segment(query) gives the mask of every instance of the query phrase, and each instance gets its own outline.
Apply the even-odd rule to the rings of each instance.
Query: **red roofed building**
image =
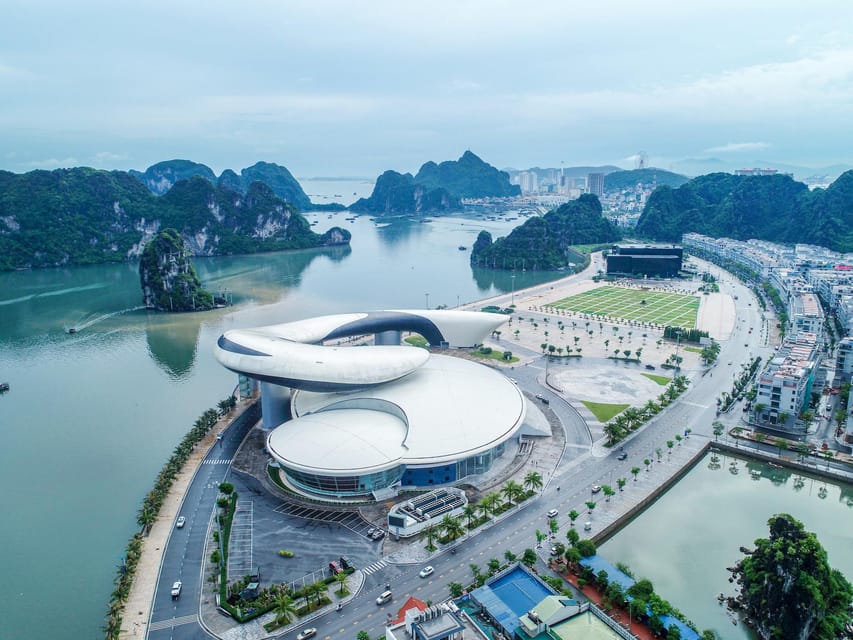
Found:
[[[424,611],[429,607],[426,603],[412,596],[407,600],[399,611],[397,617],[392,620],[388,625],[393,626],[405,622],[406,612],[414,609],[420,612]]]

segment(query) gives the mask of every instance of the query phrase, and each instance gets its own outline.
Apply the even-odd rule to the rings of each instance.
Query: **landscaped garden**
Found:
[[[629,321],[655,325],[695,328],[700,300],[698,296],[666,292],[605,285],[546,305],[558,309],[600,317],[617,318]]]

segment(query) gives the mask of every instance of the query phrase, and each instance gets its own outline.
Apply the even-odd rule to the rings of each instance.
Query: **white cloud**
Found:
[[[45,169],[68,168],[78,166],[80,161],[75,157],[71,156],[62,159],[52,158],[33,160],[23,163],[24,165],[33,169]]]
[[[94,154],[95,163],[101,165],[113,163],[122,160],[126,160],[128,156],[124,153],[119,154],[108,151],[101,151]]]
[[[740,143],[730,143],[723,145],[711,147],[704,150],[704,153],[733,153],[762,150],[770,147],[770,144],[765,142],[742,142]]]

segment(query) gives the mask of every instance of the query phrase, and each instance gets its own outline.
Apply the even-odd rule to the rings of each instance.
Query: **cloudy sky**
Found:
[[[657,167],[682,169],[714,159],[728,165],[751,166],[757,161],[813,166],[853,162],[853,3],[841,0],[587,1],[515,2],[457,0],[452,2],[180,1],[159,2],[4,0],[0,28],[0,168],[15,171],[83,165],[112,169],[143,168],[162,159],[187,158],[210,165],[217,173],[263,160],[285,164],[296,176],[374,176],[386,168],[414,172],[425,160],[455,159],[467,148],[501,168],[613,163],[630,168],[639,150]]]

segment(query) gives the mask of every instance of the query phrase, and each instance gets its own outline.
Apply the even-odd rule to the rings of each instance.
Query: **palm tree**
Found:
[[[607,444],[612,446],[614,444],[619,441],[622,435],[622,429],[620,428],[618,419],[605,423],[603,430],[608,439]]]
[[[462,514],[467,520],[467,528],[470,530],[472,527],[472,522],[476,517],[478,507],[473,504],[467,503],[463,509]]]
[[[283,592],[275,598],[274,603],[275,623],[280,626],[287,624],[297,615],[297,609],[293,600],[289,593]]]
[[[343,571],[341,571],[335,575],[335,580],[339,583],[339,587],[338,594],[343,595],[345,590],[348,590],[348,582],[349,578],[348,574]]]
[[[462,525],[458,518],[453,517],[448,514],[446,514],[439,525],[444,532],[446,537],[450,540],[455,540],[461,536],[464,532],[463,526]]]
[[[319,581],[314,583],[311,587],[313,591],[317,598],[317,605],[319,606],[324,595],[328,590],[328,586],[324,581]]]
[[[484,515],[489,516],[496,512],[501,502],[501,497],[499,492],[490,492],[481,499],[480,504],[481,511],[485,507]]]
[[[525,487],[531,490],[538,490],[542,488],[543,484],[543,480],[541,474],[535,471],[531,471],[525,475],[523,483]]]
[[[535,532],[535,534],[537,541],[537,545],[541,545],[542,542],[547,538],[546,534],[537,529]]]
[[[506,482],[501,491],[510,506],[512,505],[515,498],[520,495],[523,487],[513,480],[510,480]]]
[[[788,443],[785,439],[777,438],[776,441],[776,445],[778,449],[778,454],[781,459],[782,456],[782,451],[789,449]]]
[[[421,531],[421,540],[426,539],[428,543],[426,548],[430,551],[436,550],[433,541],[439,534],[439,528],[435,523],[429,524]]]

